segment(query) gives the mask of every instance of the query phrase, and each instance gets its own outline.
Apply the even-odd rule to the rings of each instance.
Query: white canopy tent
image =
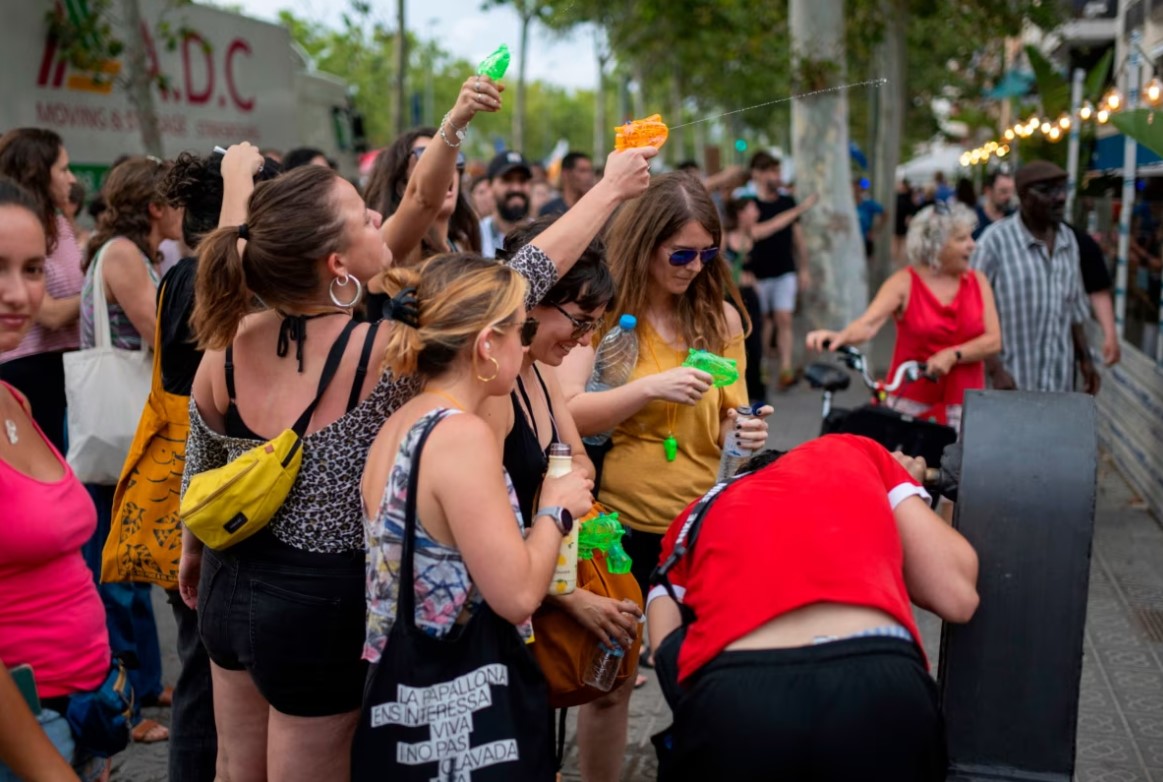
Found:
[[[932,146],[926,154],[913,158],[896,168],[896,181],[906,178],[914,184],[927,182],[932,179],[934,174],[939,171],[949,175],[961,169],[960,158],[964,151],[961,147],[949,145]]]

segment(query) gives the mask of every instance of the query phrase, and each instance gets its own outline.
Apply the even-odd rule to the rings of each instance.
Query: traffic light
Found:
[[[748,145],[746,139],[742,138],[737,138],[734,144],[736,151],[741,153],[746,152]]]

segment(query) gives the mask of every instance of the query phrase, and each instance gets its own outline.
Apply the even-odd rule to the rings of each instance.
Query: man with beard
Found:
[[[531,167],[521,153],[513,151],[499,153],[490,163],[486,172],[490,190],[496,205],[495,213],[481,220],[480,229],[482,244],[482,256],[494,257],[497,251],[503,248],[505,236],[528,217],[530,205],[530,181],[532,177]]]
[[[1084,325],[1090,314],[1081,278],[1079,244],[1072,230],[1063,221],[1067,187],[1067,172],[1049,161],[1031,161],[1016,173],[1016,187],[1020,203],[1020,211],[989,226],[978,243],[971,264],[986,275],[995,294],[1003,338],[1002,352],[985,362],[993,388],[1059,392],[1074,390],[1075,366],[1082,372],[1086,393],[1096,394],[1100,381],[1088,351]]]

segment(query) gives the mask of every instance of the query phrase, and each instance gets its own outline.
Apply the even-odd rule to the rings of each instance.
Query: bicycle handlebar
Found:
[[[868,389],[874,391],[882,390],[888,393],[892,393],[907,383],[914,382],[925,376],[925,363],[916,361],[907,361],[900,364],[897,368],[891,381],[879,386],[877,382],[871,375],[868,368],[868,361],[861,351],[849,345],[844,345],[836,349],[836,353],[841,354],[843,362],[851,369],[859,373]],[[825,349],[829,348],[831,341],[826,339],[822,344]]]

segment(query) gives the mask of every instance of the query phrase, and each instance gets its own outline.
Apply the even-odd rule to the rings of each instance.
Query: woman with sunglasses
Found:
[[[844,345],[858,344],[872,340],[890,317],[895,319],[897,336],[889,377],[904,360],[923,361],[931,381],[914,382],[899,389],[889,402],[897,410],[918,417],[932,417],[959,430],[964,391],[985,388],[985,360],[1001,351],[1001,336],[999,319],[992,289],[983,272],[970,269],[969,264],[975,245],[972,235],[977,220],[975,212],[961,203],[939,203],[921,210],[910,220],[905,247],[910,264],[887,279],[863,314],[840,331],[817,330],[807,334],[806,345],[810,350],[835,350]]]
[[[288,497],[266,530],[224,552],[206,548],[185,529],[178,584],[185,604],[198,611],[202,640],[211,660],[220,773],[234,780],[347,778],[350,749],[367,669],[359,659],[365,633],[365,528],[359,502],[359,476],[377,432],[387,417],[415,396],[421,385],[416,376],[374,372],[382,363],[397,364],[396,330],[360,325],[352,333],[340,372],[304,437],[304,462]],[[225,182],[223,212],[227,223],[244,193],[245,223],[213,232],[200,246],[194,328],[205,351],[193,385],[185,478],[220,466],[291,425],[316,391],[326,353],[345,329],[363,284],[391,264],[391,254],[383,242],[378,217],[349,185],[327,169],[306,167],[254,187],[251,171]],[[653,148],[612,153],[606,179],[555,226],[506,264],[524,277],[530,307],[569,269],[617,204],[646,190]],[[227,389],[226,348],[231,349],[234,390]],[[286,347],[293,332],[300,349],[276,351],[276,343]],[[252,312],[255,296],[276,309]],[[431,351],[443,362],[439,343]],[[360,363],[372,370],[360,376]]]
[[[605,263],[605,247],[599,238],[594,240],[571,270],[554,285],[538,305],[530,309],[526,337],[527,350],[516,384],[507,397],[492,397],[480,413],[491,423],[502,445],[504,466],[511,478],[524,519],[532,519],[541,483],[548,467],[548,447],[555,442],[570,444],[575,470],[592,478],[594,472],[554,371],[575,347],[588,342],[615,296],[615,283]],[[629,706],[637,654],[627,654],[630,676],[623,686],[578,708],[579,763],[582,777],[591,782],[615,782],[620,778],[628,729]],[[578,589],[568,596],[548,598],[592,634],[595,643],[633,647],[642,606],[632,600],[619,601]],[[537,219],[508,235],[502,255],[517,252],[557,221],[557,215]]]
[[[619,293],[594,336],[595,345],[623,313],[637,316],[638,358],[629,382],[619,388],[591,393],[584,390],[594,366],[594,348],[586,344],[571,352],[562,364],[561,381],[571,411],[582,436],[614,430],[601,473],[600,495],[602,503],[620,512],[621,521],[635,531],[623,544],[633,561],[633,571],[644,593],[660,552],[662,535],[686,505],[714,484],[726,434],[734,428],[743,446],[754,451],[766,443],[768,406],[756,417],[738,421],[736,407],[746,404],[744,336],[750,325],[727,263],[719,257],[721,229],[718,213],[701,182],[683,172],[656,177],[644,195],[622,207],[607,234],[608,258]],[[702,349],[736,360],[741,377],[731,386],[713,389],[711,375],[682,365],[692,347]]]
[[[504,85],[474,75],[463,84],[456,103],[443,119],[439,128],[421,127],[403,133],[376,158],[364,193],[367,204],[384,215],[382,233],[398,265],[413,265],[435,253],[480,251],[479,225],[466,194],[461,192],[461,178],[466,162],[460,139],[478,112],[498,112]]]

